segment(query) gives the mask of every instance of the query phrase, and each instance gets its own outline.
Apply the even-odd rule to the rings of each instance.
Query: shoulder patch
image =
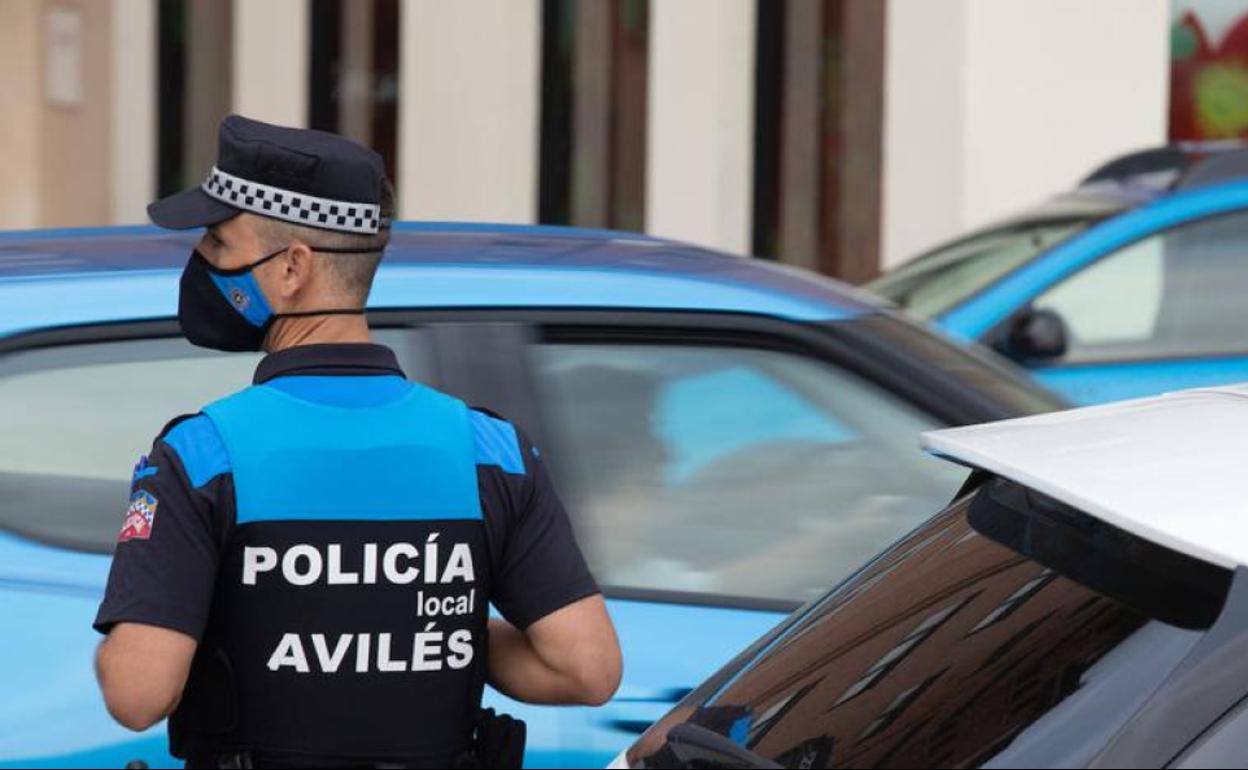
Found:
[[[201,488],[218,476],[231,472],[232,466],[225,444],[212,420],[204,415],[198,415],[177,424],[163,437],[163,441],[178,455],[193,488]]]
[[[148,456],[144,455],[140,459],[136,465],[133,472],[133,484],[145,479],[157,476],[160,469],[156,466],[150,465]]]
[[[118,539],[118,543],[124,543],[133,540],[149,540],[153,531],[155,518],[159,502],[155,496],[144,490],[140,490],[133,493]]]
[[[474,433],[477,465],[485,466],[497,466],[507,473],[515,475],[524,475],[526,471],[517,431],[511,423],[474,409],[469,411]]]

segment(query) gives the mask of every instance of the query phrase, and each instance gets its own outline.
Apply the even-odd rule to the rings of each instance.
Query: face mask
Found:
[[[227,352],[259,352],[272,326],[277,319],[326,315],[364,315],[363,309],[314,311],[297,313],[275,314],[254,277],[255,269],[286,252],[287,246],[248,266],[233,270],[222,270],[213,267],[198,250],[194,251],[182,275],[179,302],[178,319],[181,328],[188,341],[197,346]],[[334,253],[370,253],[360,250],[312,249]]]

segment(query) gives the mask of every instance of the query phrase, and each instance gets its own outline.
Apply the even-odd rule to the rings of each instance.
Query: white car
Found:
[[[1248,759],[1248,386],[1203,390],[930,434],[923,438],[927,451],[972,468],[971,479],[952,504],[821,599],[799,611],[689,695],[615,763],[625,767],[1245,767]]]

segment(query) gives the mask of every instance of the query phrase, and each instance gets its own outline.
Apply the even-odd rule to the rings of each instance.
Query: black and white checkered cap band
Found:
[[[232,175],[214,167],[201,187],[206,194],[233,207],[264,216],[326,229],[359,234],[378,234],[382,226],[380,206],[375,204],[353,203],[315,197],[261,184]]]

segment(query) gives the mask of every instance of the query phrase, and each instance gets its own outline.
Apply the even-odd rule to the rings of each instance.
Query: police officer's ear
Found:
[[[292,240],[283,258],[277,261],[276,289],[283,305],[289,305],[305,292],[312,282],[314,259],[314,254],[308,245],[299,240]]]

